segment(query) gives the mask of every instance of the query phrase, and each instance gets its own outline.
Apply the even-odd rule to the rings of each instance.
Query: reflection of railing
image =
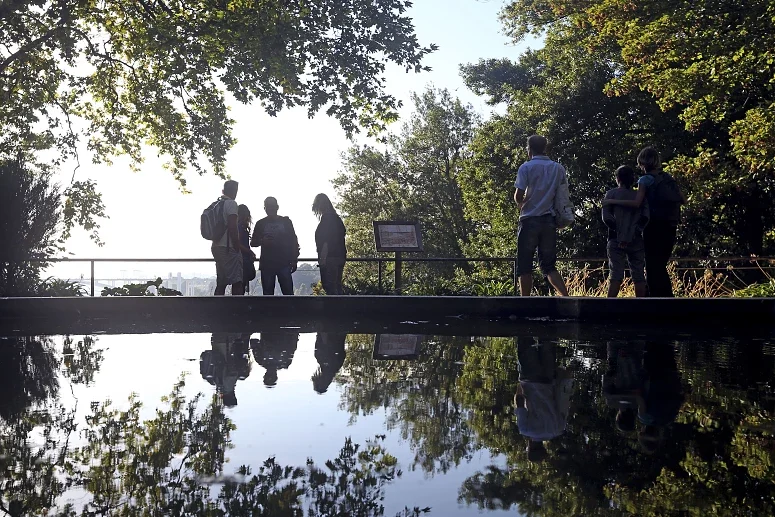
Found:
[[[730,257],[676,257],[671,260],[675,263],[676,271],[706,271],[717,272],[733,270],[738,271],[756,271],[775,270],[775,257],[746,257],[732,256]],[[53,258],[44,260],[33,260],[29,262],[62,263],[90,263],[90,295],[95,297],[95,263],[201,263],[214,262],[213,258]],[[518,292],[517,257],[410,257],[402,256],[398,261],[414,263],[473,263],[477,262],[498,263],[509,263],[511,267],[514,295]],[[396,257],[355,257],[346,259],[351,263],[376,263],[378,268],[378,287],[380,294],[384,293],[383,287],[384,265],[397,262]],[[599,270],[604,270],[607,264],[607,259],[598,257],[590,258],[580,258],[558,258],[557,262],[569,268],[597,264]],[[317,258],[298,258],[299,262],[317,262]],[[396,287],[402,285],[399,277],[394,279]],[[395,268],[394,273],[400,275],[400,268]],[[697,266],[686,266],[692,263],[701,264]],[[736,267],[731,264],[742,264]]]

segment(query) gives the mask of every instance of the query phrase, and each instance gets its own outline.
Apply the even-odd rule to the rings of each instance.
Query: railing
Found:
[[[397,294],[401,292],[400,262],[419,263],[471,263],[475,262],[510,263],[513,283],[513,293],[518,294],[517,257],[408,257],[404,255],[400,257],[368,257],[346,258],[347,262],[356,263],[377,263],[379,292],[383,293],[384,264],[395,263],[395,283]],[[775,269],[775,257],[755,257],[724,256],[720,257],[676,257],[670,260],[675,263],[677,271],[691,271],[695,270],[728,271],[730,266],[715,266],[710,263],[729,263],[753,264],[749,265],[734,266],[734,270],[739,271]],[[203,263],[214,262],[213,258],[54,258],[50,259],[28,260],[28,262],[63,263],[90,263],[90,295],[95,297],[95,264],[100,263]],[[604,270],[608,259],[599,257],[577,258],[558,258],[557,263],[570,265],[579,264],[601,264],[601,269]],[[317,258],[299,258],[297,262],[317,262]],[[706,263],[701,266],[689,267],[684,264],[693,263]],[[774,265],[762,267],[763,262]]]

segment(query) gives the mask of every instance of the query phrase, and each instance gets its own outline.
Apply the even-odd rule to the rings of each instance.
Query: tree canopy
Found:
[[[272,116],[287,107],[305,106],[311,116],[321,110],[338,119],[349,135],[364,126],[372,133],[396,117],[397,100],[385,92],[383,73],[387,63],[394,63],[414,72],[423,70],[422,58],[436,47],[421,47],[406,12],[411,3],[403,0],[232,1],[209,0],[191,3],[178,0],[99,1],[75,0],[12,0],[0,4],[0,87],[2,92],[0,156],[56,148],[61,159],[74,154],[79,137],[88,136],[88,147],[97,162],[124,153],[136,164],[142,160],[142,145],[150,145],[168,159],[168,168],[185,185],[183,173],[188,167],[202,174],[208,166],[222,176],[226,152],[234,143],[226,95],[242,103],[259,101]]]

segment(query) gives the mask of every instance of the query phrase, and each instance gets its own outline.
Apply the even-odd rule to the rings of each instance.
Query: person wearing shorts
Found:
[[[625,267],[629,265],[634,286],[636,297],[647,297],[647,289],[645,271],[645,252],[643,232],[649,220],[649,204],[645,202],[638,207],[630,207],[612,204],[604,204],[602,211],[602,218],[608,229],[608,237],[607,250],[610,272],[609,280],[608,297],[617,297],[619,293],[624,277]],[[632,188],[635,182],[635,172],[631,167],[622,166],[617,169],[615,174],[618,187],[607,192],[604,199],[631,200],[635,199],[637,192]]]
[[[527,144],[529,160],[519,167],[515,184],[514,200],[520,207],[520,214],[517,241],[517,271],[522,296],[530,296],[533,288],[533,261],[537,249],[540,270],[560,296],[569,296],[562,277],[556,269],[557,227],[555,220],[554,203],[558,186],[563,182],[567,182],[566,172],[562,165],[550,159],[545,155],[548,142],[545,137],[538,135],[529,136]]]

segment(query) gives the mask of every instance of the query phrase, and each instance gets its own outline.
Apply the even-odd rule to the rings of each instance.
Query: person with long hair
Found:
[[[244,204],[238,205],[238,231],[240,244],[242,248],[243,264],[243,283],[245,294],[249,294],[249,282],[256,278],[256,274],[255,263],[256,255],[250,248],[250,234],[252,222],[252,217],[249,208]]]
[[[315,233],[315,237],[322,285],[327,295],[343,295],[343,271],[346,259],[346,251],[345,238],[346,230],[344,224],[327,195],[320,193],[315,197],[312,207],[312,211],[319,218],[319,223]]]
[[[680,208],[687,200],[672,176],[662,170],[662,163],[660,154],[653,146],[642,149],[637,158],[638,167],[645,173],[638,179],[638,190],[634,199],[604,199],[603,205],[614,205],[638,208],[643,204],[644,200],[648,201],[650,220],[643,232],[645,259],[646,281],[648,288],[648,295],[652,297],[673,297],[672,284],[667,268],[675,244],[678,224],[680,220]]]

